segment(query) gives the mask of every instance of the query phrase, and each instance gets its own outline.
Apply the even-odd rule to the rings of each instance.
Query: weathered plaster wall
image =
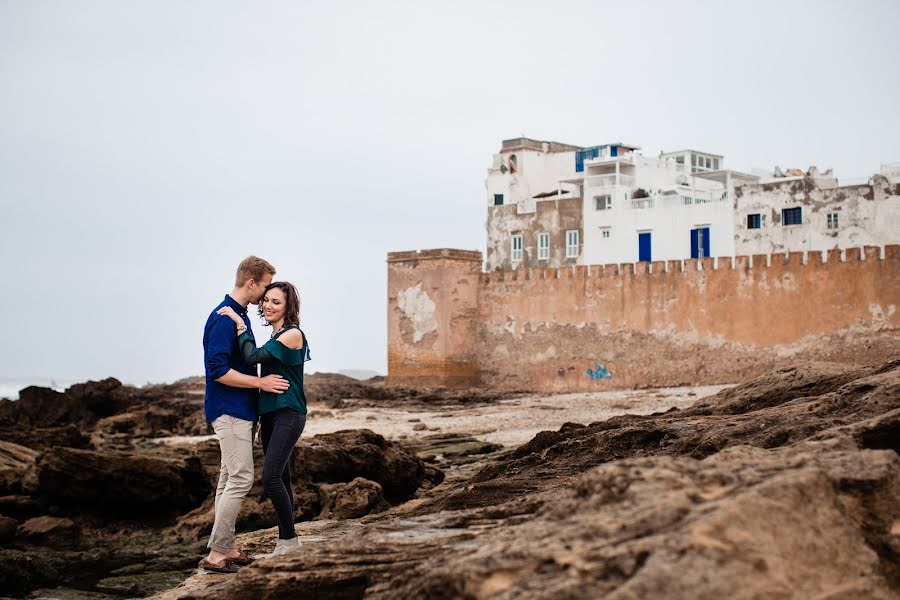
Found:
[[[467,341],[455,336],[457,350],[466,352],[466,369],[475,370],[484,385],[513,389],[563,391],[734,382],[744,380],[789,361],[812,359],[861,364],[873,363],[900,356],[900,246],[892,246],[817,253],[728,258],[549,269],[528,269],[481,274],[477,291],[467,288],[466,301],[478,307],[465,311],[477,325]],[[443,365],[455,365],[450,356],[430,362],[424,346],[407,335],[402,345],[391,342],[389,378],[395,380],[394,364],[408,370],[422,364],[430,370],[422,376],[441,376]],[[391,294],[419,285],[414,266],[389,282]],[[591,378],[587,371],[601,364],[613,378]],[[440,282],[427,265],[423,289]]]
[[[556,267],[577,263],[578,258],[565,258],[565,231],[570,230],[578,230],[580,239],[582,238],[582,201],[579,197],[565,200],[549,200],[537,202],[535,212],[522,214],[518,214],[516,206],[503,206],[489,207],[487,225],[488,232],[487,263],[487,271],[510,267],[511,241],[512,233],[523,233],[523,261],[516,266],[522,268],[543,266]],[[542,232],[550,232],[550,258],[546,261],[538,261],[537,235]]]
[[[525,147],[504,148],[499,154],[495,155],[492,168],[488,169],[488,174],[485,182],[488,206],[493,206],[494,194],[504,194],[504,205],[520,205],[519,212],[530,212],[538,202],[534,199],[535,195],[558,190],[558,180],[575,174],[575,156],[574,149],[569,151],[551,150],[548,143],[548,152]],[[506,168],[505,172],[499,168],[502,164]]]
[[[388,370],[392,382],[420,386],[470,386],[478,383],[478,367],[475,360],[473,341],[477,333],[477,299],[482,270],[481,252],[439,248],[418,252],[396,252],[388,254]]]
[[[900,230],[900,185],[891,184],[886,177],[875,175],[871,184],[823,189],[811,178],[780,183],[771,183],[742,186],[735,189],[735,253],[746,254],[807,250],[813,251],[897,243]],[[782,224],[782,208],[802,207],[802,224],[786,226]],[[763,228],[747,229],[747,214],[757,213],[764,216]],[[828,229],[827,213],[840,215],[837,229]]]
[[[883,261],[877,248],[867,248],[866,260],[861,262],[859,249],[850,250],[842,261],[840,251],[831,252],[823,263],[821,253],[813,253],[803,265],[803,254],[773,255],[767,267],[767,256],[737,257],[732,268],[730,259],[689,261],[654,262],[651,273],[646,263],[572,268],[484,275],[479,301],[481,376],[485,385],[551,391],[690,384],[740,381],[784,361],[784,356],[858,362],[883,360],[887,356],[900,356],[900,246],[888,246]],[[613,375],[609,380],[593,380],[586,372],[600,363]],[[840,344],[823,343],[840,336]]]

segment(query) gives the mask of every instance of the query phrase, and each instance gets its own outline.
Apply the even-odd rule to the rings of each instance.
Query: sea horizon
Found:
[[[40,376],[25,376],[21,377],[0,377],[0,399],[19,400],[19,392],[27,387],[34,386],[49,388],[59,392],[63,392],[72,385],[98,379],[89,377],[77,379]],[[340,369],[336,373],[360,380],[383,375],[379,371],[368,369]],[[202,377],[202,373],[196,375],[179,378],[166,382],[135,381],[121,380],[123,384],[138,387],[143,387],[149,385],[165,384],[172,383],[193,377]],[[311,375],[319,371],[310,370],[307,374]]]

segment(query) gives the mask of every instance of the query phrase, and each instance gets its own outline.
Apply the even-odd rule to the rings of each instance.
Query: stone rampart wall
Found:
[[[784,363],[806,359],[856,363],[880,362],[900,355],[900,245],[808,254],[762,255],[697,260],[507,271],[491,273],[476,272],[475,252],[462,261],[413,266],[409,262],[389,263],[389,271],[403,265],[388,281],[391,299],[421,288],[435,303],[435,311],[448,310],[430,338],[399,337],[389,333],[389,379],[417,370],[420,377],[465,383],[537,391],[564,391],[737,382]],[[470,319],[473,328],[461,329],[463,319]],[[393,328],[396,314],[392,311],[388,324]]]

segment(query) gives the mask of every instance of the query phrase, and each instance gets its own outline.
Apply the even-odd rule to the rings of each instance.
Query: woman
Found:
[[[295,287],[288,282],[274,282],[266,287],[259,311],[265,325],[272,325],[273,331],[270,340],[260,348],[256,348],[253,336],[247,329],[242,320],[230,307],[221,308],[217,313],[229,317],[236,323],[239,347],[247,364],[261,364],[261,375],[278,374],[288,380],[290,387],[282,394],[260,391],[258,409],[264,456],[262,480],[276,513],[279,530],[279,539],[273,554],[281,554],[300,546],[294,527],[290,461],[291,453],[305,426],[307,407],[303,386],[304,362],[310,359],[309,350],[305,336],[299,328],[299,296]]]

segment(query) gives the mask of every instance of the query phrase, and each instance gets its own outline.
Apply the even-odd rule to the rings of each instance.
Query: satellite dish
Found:
[[[676,179],[677,183],[681,185],[686,185],[690,182],[689,181],[687,176],[682,174],[683,175],[679,175]]]

